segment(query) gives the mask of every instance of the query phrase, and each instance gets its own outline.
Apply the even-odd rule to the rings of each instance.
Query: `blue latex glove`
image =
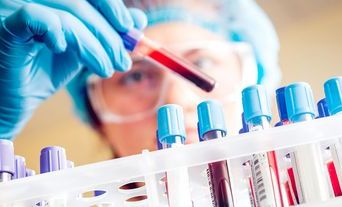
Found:
[[[0,138],[11,139],[22,129],[40,103],[52,95],[80,72],[84,66],[101,77],[109,77],[113,75],[114,69],[118,71],[127,71],[131,65],[131,60],[123,45],[122,41],[117,32],[125,32],[133,27],[142,28],[146,25],[146,17],[141,11],[134,9],[128,10],[121,0],[38,0],[28,4],[24,1],[15,1],[23,3],[18,9],[7,16],[2,14],[0,29]],[[1,1],[0,7],[10,5],[9,1]]]

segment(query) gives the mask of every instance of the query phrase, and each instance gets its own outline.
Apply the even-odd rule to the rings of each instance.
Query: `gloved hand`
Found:
[[[146,25],[146,16],[139,10],[126,8],[121,0],[35,0],[33,4],[22,1],[22,6],[10,15],[1,19],[0,30],[0,138],[11,139],[19,132],[31,116],[40,103],[52,95],[80,72],[84,66],[101,77],[109,77],[113,75],[114,70],[125,71],[131,67],[131,60],[124,47],[118,32],[126,32],[133,27],[140,29]],[[0,3],[1,8],[5,3]],[[12,4],[7,1],[8,5]]]

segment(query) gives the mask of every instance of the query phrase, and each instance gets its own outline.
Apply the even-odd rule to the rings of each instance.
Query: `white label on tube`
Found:
[[[256,154],[252,155],[252,163],[251,161],[252,167],[252,174],[254,183],[255,191],[256,198],[258,206],[268,206],[272,207],[276,206],[271,177],[268,161],[266,153],[259,153],[261,154]]]
[[[183,167],[185,168],[178,168],[173,170],[167,171],[167,177],[168,193],[170,206],[175,207],[191,207],[192,205],[191,197],[190,192],[189,180],[187,168]]]
[[[333,161],[335,167],[336,173],[338,177],[338,181],[341,188],[342,185],[342,165],[341,161],[342,157],[342,151],[341,153],[342,148],[339,142],[337,142],[330,146],[330,149]]]
[[[309,145],[298,146],[296,147],[295,156],[296,166],[298,170],[299,179],[300,185],[302,188],[302,193],[304,198],[304,202],[308,203],[309,202],[318,202],[326,200],[329,198],[329,189],[327,180],[324,171],[323,160],[321,154],[321,150],[319,144],[307,144]],[[296,182],[297,185],[297,179]]]

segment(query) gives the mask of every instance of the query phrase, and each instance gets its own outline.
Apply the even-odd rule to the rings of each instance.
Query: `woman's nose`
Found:
[[[177,104],[183,107],[184,113],[195,112],[197,104],[199,104],[203,99],[194,89],[196,88],[184,80],[183,80],[177,77],[171,80],[170,81],[169,89],[168,89],[166,97],[166,103],[168,103]]]
[[[174,78],[170,83],[167,94],[166,101],[167,104],[177,104],[183,107],[184,114],[185,124],[187,136],[186,142],[187,144],[192,143],[198,142],[197,127],[197,105],[204,99],[193,89],[197,89],[189,83],[179,78],[178,79]]]

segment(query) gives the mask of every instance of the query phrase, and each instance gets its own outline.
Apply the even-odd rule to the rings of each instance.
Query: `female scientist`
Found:
[[[163,104],[174,103],[183,106],[185,115],[188,144],[198,140],[196,126],[196,106],[202,99],[217,99],[223,103],[230,132],[235,133],[240,125],[241,102],[240,93],[242,88],[248,85],[258,83],[266,85],[270,90],[274,88],[279,80],[278,51],[278,41],[272,26],[265,14],[252,0],[215,0],[211,1],[201,0],[128,0],[123,2],[119,0],[100,1],[96,0],[36,0],[28,2],[23,0],[2,0],[1,4],[0,49],[0,139],[13,139],[20,131],[40,104],[58,90],[67,85],[67,89],[71,96],[78,116],[86,123],[93,127],[110,145],[115,156],[125,156],[139,153],[143,149],[155,150],[157,146],[155,134],[156,126],[156,109]],[[119,34],[127,32],[133,28],[144,29],[144,35],[170,49],[194,64],[205,73],[217,80],[218,87],[211,93],[204,93],[184,79],[138,55],[130,54],[125,50]],[[142,9],[127,9],[126,6]]]

